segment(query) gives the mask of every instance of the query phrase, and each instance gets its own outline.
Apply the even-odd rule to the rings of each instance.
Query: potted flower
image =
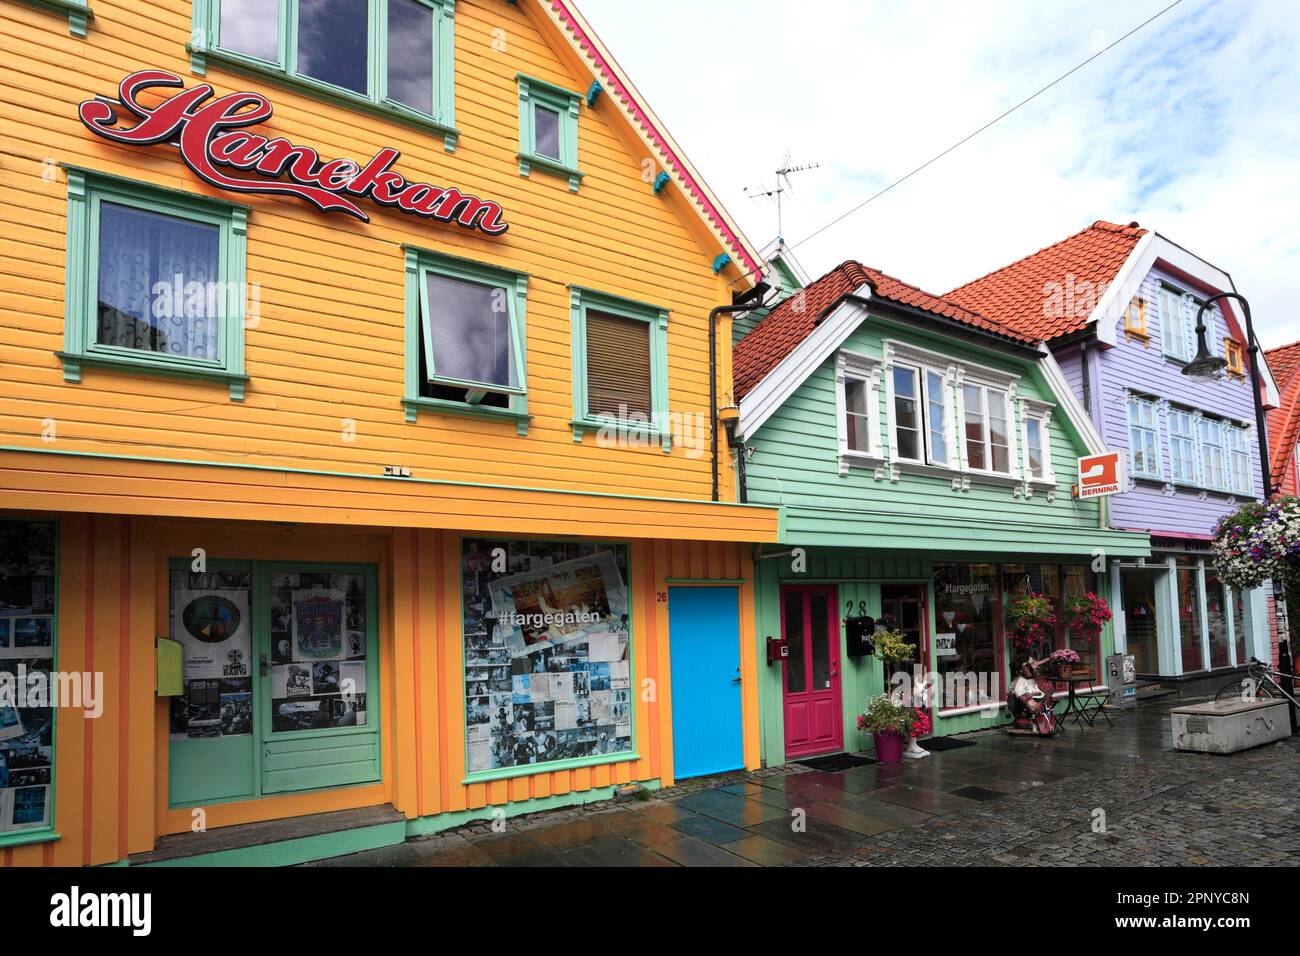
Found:
[[[1032,651],[1050,642],[1053,635],[1057,619],[1055,609],[1051,600],[1045,596],[1029,592],[1015,597],[1007,603],[1004,612],[1005,623],[1014,647],[1022,651]]]
[[[905,743],[912,734],[928,724],[929,718],[916,708],[898,703],[888,694],[881,694],[870,699],[864,712],[859,715],[857,723],[858,729],[873,736],[877,759],[882,763],[897,763],[901,761]]]
[[[1080,656],[1074,649],[1065,648],[1054,651],[1048,658],[1049,666],[1053,666],[1059,678],[1067,678],[1073,676],[1075,668],[1083,662]]]
[[[1096,638],[1106,623],[1112,620],[1113,614],[1106,600],[1090,591],[1081,596],[1075,596],[1068,599],[1065,606],[1066,623],[1071,632],[1076,635]]]

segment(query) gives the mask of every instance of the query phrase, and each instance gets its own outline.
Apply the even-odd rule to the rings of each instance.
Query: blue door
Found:
[[[742,708],[740,658],[739,597],[736,587],[675,587],[669,589],[669,616],[673,723],[674,777],[680,779],[719,773],[743,768]]]

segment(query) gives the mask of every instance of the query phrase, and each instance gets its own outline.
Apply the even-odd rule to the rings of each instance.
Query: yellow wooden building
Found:
[[[752,288],[759,258],[572,3],[559,0],[0,0],[0,143],[0,693],[0,798],[0,865],[295,861],[380,845],[481,817],[608,797],[615,787],[759,764],[752,548],[777,536],[777,511],[737,503],[725,430],[714,447],[714,408],[731,406],[730,324],[719,314],[715,376],[710,377],[710,312]],[[257,822],[296,819],[270,838]]]

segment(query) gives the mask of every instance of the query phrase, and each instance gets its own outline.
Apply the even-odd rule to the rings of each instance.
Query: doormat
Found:
[[[808,767],[814,770],[833,773],[845,771],[852,768],[874,764],[876,760],[852,754],[843,753],[795,761],[799,765]]]
[[[933,738],[924,740],[920,742],[920,746],[924,749],[930,751],[941,751],[954,750],[973,746],[977,745],[972,741],[967,741],[946,737],[944,738]]]

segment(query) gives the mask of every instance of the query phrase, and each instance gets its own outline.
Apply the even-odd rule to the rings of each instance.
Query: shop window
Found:
[[[67,381],[80,381],[84,367],[96,366],[210,379],[228,383],[232,399],[242,399],[244,392],[245,237],[247,212],[243,207],[79,170],[69,170],[68,289],[65,306],[64,376]]]
[[[512,419],[524,434],[527,426],[525,338],[525,313],[527,277],[488,266],[408,248],[406,259],[407,285],[407,383],[405,403],[408,421],[415,421],[420,410]]]
[[[936,633],[935,640],[934,669],[944,678],[946,703],[952,708],[980,706],[981,702],[971,691],[971,686],[995,686],[991,675],[997,675],[996,686],[1003,686],[1004,671],[1001,655],[1001,624],[999,578],[997,566],[992,564],[935,563],[934,568],[936,601],[935,608]],[[950,683],[955,692],[951,697],[946,692]]]
[[[1066,633],[1066,646],[1078,653],[1083,663],[1087,665],[1091,674],[1099,681],[1103,681],[1104,675],[1101,657],[1100,632],[1077,632],[1063,625],[1063,629]],[[1089,567],[1074,565],[1063,567],[1065,599],[1075,598],[1098,592],[1098,577]]]
[[[1233,638],[1235,661],[1238,666],[1247,664],[1252,654],[1252,623],[1249,594],[1238,588],[1229,588],[1228,592],[1231,603]]]
[[[462,545],[462,589],[467,770],[471,778],[504,776],[635,759],[627,546],[548,541],[463,540]]]
[[[1199,459],[1196,417],[1191,411],[1171,407],[1168,411],[1167,421],[1169,437],[1172,480],[1176,483],[1190,485],[1199,484]]]
[[[667,405],[667,310],[571,286],[571,339],[573,362],[574,441],[580,441],[587,431],[613,430],[622,434],[637,435],[648,441],[660,440],[665,453],[672,448]]]
[[[567,178],[570,190],[576,193],[584,175],[578,168],[578,120],[582,98],[580,94],[519,73],[520,133],[519,167],[521,175],[528,176],[535,168]]]
[[[1158,404],[1156,400],[1130,395],[1126,405],[1127,410],[1130,445],[1130,467],[1133,476],[1158,479],[1162,477]]]
[[[1248,496],[1254,495],[1252,461],[1250,448],[1251,440],[1251,431],[1247,428],[1225,424],[1228,461],[1228,486],[1233,493]]]
[[[880,433],[880,412],[878,392],[881,370],[880,362],[869,357],[841,350],[836,357],[836,387],[838,444],[841,474],[846,474],[853,464],[875,465],[883,462]]]
[[[1210,661],[1211,669],[1225,668],[1231,665],[1231,646],[1228,621],[1229,617],[1227,595],[1225,586],[1220,580],[1215,569],[1207,567],[1205,573],[1206,606]]]
[[[1176,558],[1175,575],[1178,620],[1179,624],[1182,673],[1188,673],[1206,669],[1202,641],[1202,630],[1203,622],[1201,601],[1202,593],[1200,568],[1198,560],[1192,556],[1180,555]]]
[[[350,103],[378,107],[398,116],[428,122],[444,130],[447,148],[454,148],[454,83],[453,0],[195,0],[194,67],[203,73],[207,58],[233,61],[236,65],[273,76],[319,94],[336,97]]]
[[[52,680],[57,654],[56,581],[56,526],[51,523],[0,520],[0,846],[53,828],[53,781],[55,765],[55,716]]]
[[[1010,431],[1008,421],[1008,397],[1007,392],[987,386],[967,383],[963,386],[966,462],[971,470],[1007,475],[1011,470]]]
[[[1227,471],[1226,424],[1218,419],[1202,418],[1199,427],[1202,479],[1203,486],[1209,489],[1224,490],[1228,489]]]

